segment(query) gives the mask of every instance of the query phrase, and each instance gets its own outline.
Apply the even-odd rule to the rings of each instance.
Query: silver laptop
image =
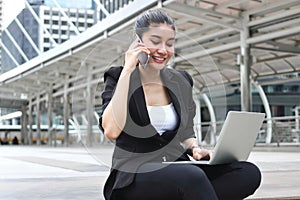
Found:
[[[243,161],[247,160],[252,149],[254,145],[258,134],[263,122],[265,115],[264,113],[232,111],[229,111],[226,118],[215,147],[214,147],[212,156],[210,160],[190,161],[184,161],[170,162],[168,163],[185,164],[187,163],[192,164],[222,164],[229,163],[237,161]]]

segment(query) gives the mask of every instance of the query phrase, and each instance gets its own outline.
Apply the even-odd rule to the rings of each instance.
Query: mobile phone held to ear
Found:
[[[143,52],[139,54],[138,57],[139,63],[143,66],[141,67],[146,68],[147,64],[148,64],[149,58],[150,56],[147,54]],[[136,35],[140,43],[142,43],[142,41],[138,35]]]
[[[143,68],[146,68],[147,65],[149,60],[149,55],[145,53],[141,53],[138,55],[138,59]]]

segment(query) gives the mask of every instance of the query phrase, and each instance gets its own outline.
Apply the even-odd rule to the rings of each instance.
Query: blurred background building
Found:
[[[82,0],[70,1],[56,1],[49,0],[43,1],[34,0],[36,1],[28,1],[30,6],[25,8],[17,15],[15,20],[6,27],[3,31],[2,42],[6,49],[7,50],[2,52],[2,60],[3,72],[7,71],[17,66],[22,64],[44,52],[52,48],[57,44],[60,44],[82,32],[97,23],[97,12],[95,9],[95,4],[92,0],[86,1]]]

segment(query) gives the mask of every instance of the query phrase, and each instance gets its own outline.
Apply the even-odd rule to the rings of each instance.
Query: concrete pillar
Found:
[[[249,21],[248,16],[245,16],[242,23],[243,29],[240,33],[240,37],[241,43],[240,51],[241,55],[240,60],[240,74],[241,104],[241,110],[244,111],[251,111],[252,109],[252,105],[251,98],[252,100],[251,93],[251,89],[250,84],[251,86],[250,79],[250,68],[252,64],[252,60],[250,54],[250,47],[246,42],[246,41],[249,37],[250,32],[249,34],[248,21]]]
[[[64,130],[64,145],[67,146],[69,145],[69,125],[68,127],[69,121],[68,122],[69,117],[69,113],[70,111],[69,107],[69,103],[70,99],[69,96],[67,89],[68,91],[68,83],[66,82],[64,86],[64,94],[63,99],[64,103],[63,114]]]
[[[36,128],[37,136],[36,140],[37,138],[36,142],[37,140],[37,145],[41,145],[41,109],[40,96],[38,93],[36,100],[36,123],[37,127]]]
[[[52,85],[48,88],[47,97],[47,105],[48,121],[48,145],[51,146],[52,146],[53,140],[53,92]]]
[[[33,110],[32,99],[31,97],[29,101],[28,112],[28,118],[29,116],[28,121],[29,128],[28,135],[28,144],[31,145],[33,144],[33,140],[32,142],[33,136],[33,132],[32,128],[33,122]]]
[[[24,104],[22,107],[21,126],[21,143],[24,144],[28,144],[28,137],[27,132],[28,134],[27,126],[28,122],[27,117],[26,107]]]
[[[93,129],[92,131],[93,125],[93,108],[94,106],[92,86],[91,84],[92,80],[92,70],[91,66],[88,66],[87,81],[87,89],[86,87],[87,92],[86,105],[87,111],[86,109],[87,117],[87,122],[88,120],[87,129],[87,144],[88,146],[92,146],[93,138]]]
[[[299,131],[300,129],[299,116],[300,106],[296,106],[295,109],[295,127],[296,131]]]

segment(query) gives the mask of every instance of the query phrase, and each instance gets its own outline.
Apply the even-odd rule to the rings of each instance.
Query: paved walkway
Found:
[[[112,147],[107,145],[92,148],[80,147],[49,147],[43,146],[39,147],[31,146],[0,146],[0,199],[7,200],[33,200],[37,199],[54,200],[78,199],[79,200],[86,199],[90,200],[97,199],[103,199],[102,192],[102,188],[108,174]],[[279,199],[300,199],[300,147],[275,148],[265,147],[256,147],[250,156],[249,160],[257,164],[261,169],[263,173],[263,179],[262,184],[258,191],[248,199],[260,199],[264,198]]]

